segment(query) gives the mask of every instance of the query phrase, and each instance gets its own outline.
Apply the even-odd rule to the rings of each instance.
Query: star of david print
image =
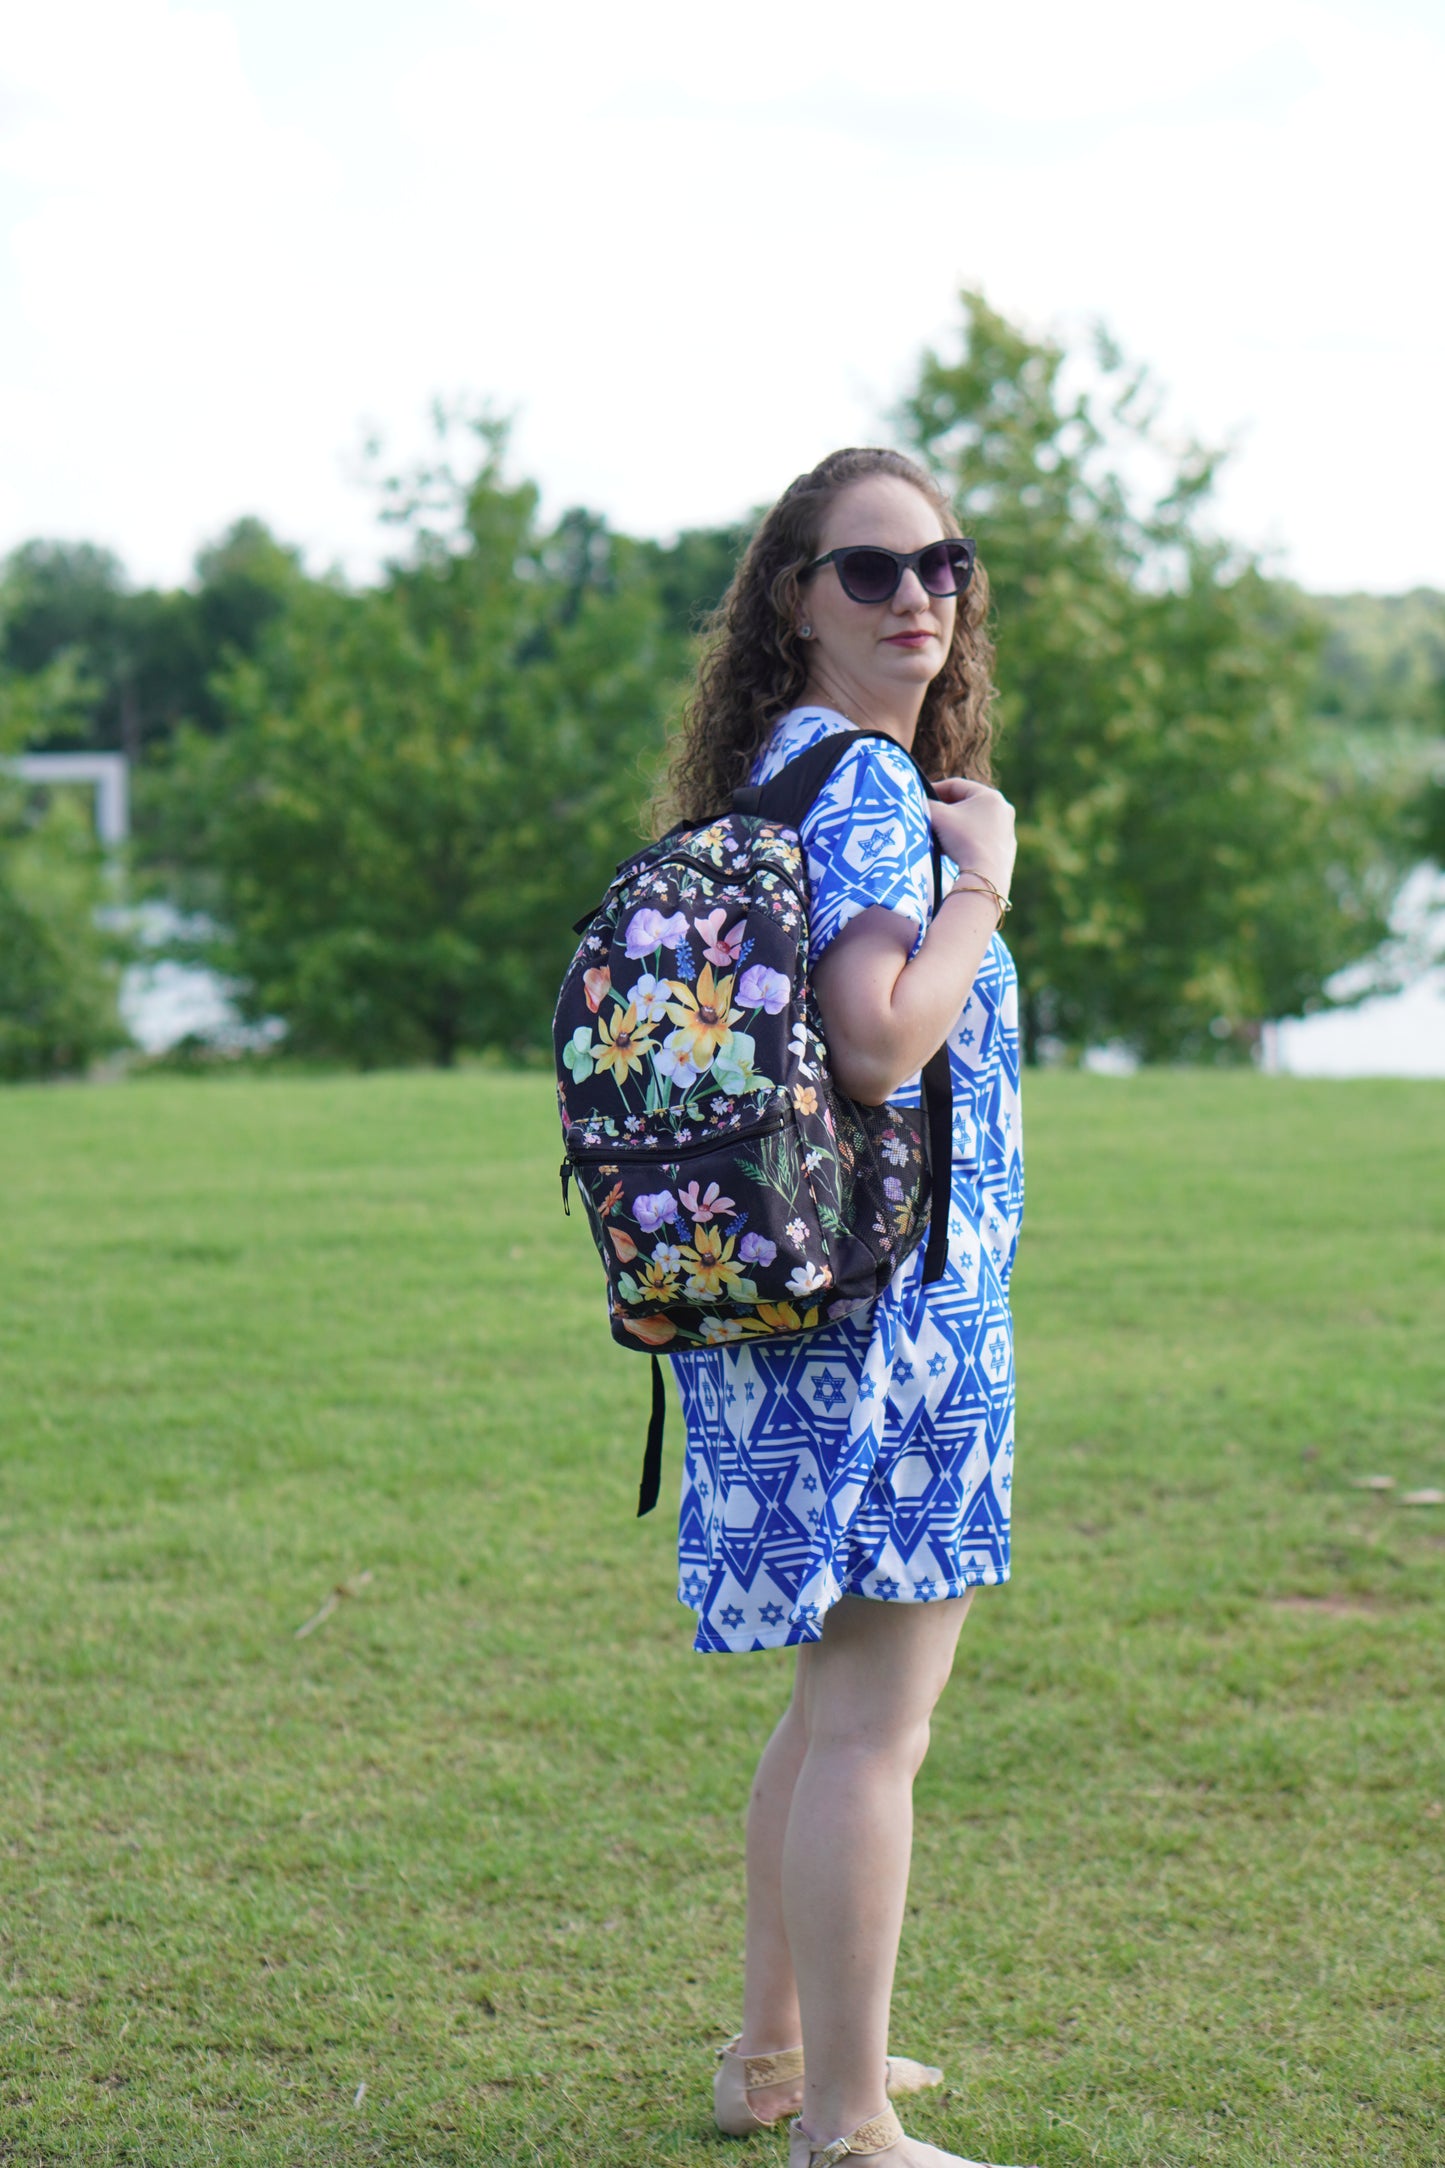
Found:
[[[694,1646],[703,1651],[745,1651],[817,1639],[829,1608],[845,1593],[891,1602],[934,1602],[1008,1577],[1015,1389],[1008,1287],[1024,1204],[1016,977],[1006,948],[994,938],[948,1042],[955,1105],[953,1186],[946,1273],[924,1290],[920,1249],[869,1309],[799,1339],[699,1349],[674,1358],[687,1430],[679,1524],[679,1598],[698,1615]],[[878,904],[912,921],[917,946],[930,916],[932,888],[927,807],[910,763],[890,746],[870,739],[845,756],[801,826],[811,888],[810,957],[813,963],[857,912]],[[827,709],[803,709],[784,717],[753,777],[761,781],[846,720]],[[916,1077],[894,1097],[917,1104]]]

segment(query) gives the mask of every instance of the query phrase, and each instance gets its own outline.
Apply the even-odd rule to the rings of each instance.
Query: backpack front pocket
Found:
[[[628,1139],[625,1148],[590,1146],[568,1151],[607,1272],[613,1334],[624,1343],[652,1348],[714,1345],[806,1331],[825,1321],[832,1280],[827,1232],[822,1227],[805,1163],[806,1151],[789,1105],[779,1104],[751,1124],[697,1138]]]

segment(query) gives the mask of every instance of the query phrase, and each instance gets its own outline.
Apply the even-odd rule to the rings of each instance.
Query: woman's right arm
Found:
[[[859,913],[842,928],[817,964],[816,985],[834,1075],[845,1094],[866,1104],[880,1104],[931,1057],[944,1040],[963,1007],[996,926],[997,906],[988,892],[968,886],[967,874],[978,873],[1006,896],[1012,876],[1015,850],[1013,809],[1001,794],[985,785],[955,778],[939,783],[940,800],[930,802],[930,816],[943,851],[960,867],[960,880],[934,916],[915,955],[909,953],[917,937],[915,924],[900,912],[874,906]]]

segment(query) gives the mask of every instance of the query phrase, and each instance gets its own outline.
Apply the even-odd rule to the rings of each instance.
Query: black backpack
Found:
[[[560,1170],[564,1208],[574,1178],[605,1270],[613,1338],[652,1355],[652,1408],[637,1512],[648,1513],[658,1498],[665,1399],[657,1352],[804,1334],[872,1302],[927,1233],[924,1282],[937,1280],[945,1266],[952,1141],[952,1090],[946,1045],[923,1068],[921,1109],[853,1102],[834,1085],[808,967],[808,889],[799,825],[840,760],[861,736],[891,739],[883,731],[834,733],[797,756],[771,782],[734,791],[731,810],[704,825],[681,824],[620,866],[599,907],[575,929],[584,936],[564,979],[553,1023],[565,1156]],[[933,839],[934,910],[942,901],[940,852]]]

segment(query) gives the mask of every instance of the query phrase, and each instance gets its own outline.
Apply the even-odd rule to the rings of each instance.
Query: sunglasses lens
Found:
[[[958,541],[945,541],[924,552],[919,561],[918,570],[921,582],[928,593],[941,597],[956,594],[966,583],[971,567],[971,555],[966,545]]]
[[[886,600],[894,593],[899,581],[898,569],[891,555],[879,549],[860,548],[848,552],[837,560],[838,572],[845,591],[854,600],[861,603],[876,603]]]

